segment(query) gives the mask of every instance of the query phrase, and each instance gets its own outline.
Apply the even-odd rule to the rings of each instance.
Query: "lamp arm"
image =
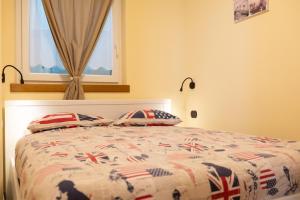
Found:
[[[20,70],[14,66],[12,65],[6,65],[2,70],[2,83],[6,82],[5,81],[5,73],[4,73],[6,68],[8,67],[12,67],[13,68],[19,73],[20,77],[20,83],[23,84],[24,84],[24,81],[23,76]]]
[[[194,85],[192,89],[195,87],[193,79],[190,77],[186,77],[188,78],[184,79],[184,82],[183,80],[180,90],[181,93],[183,90],[183,86],[186,81],[190,79],[192,81],[190,82],[194,84],[192,85]]]

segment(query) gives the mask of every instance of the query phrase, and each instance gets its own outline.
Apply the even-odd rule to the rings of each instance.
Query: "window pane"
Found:
[[[86,67],[85,74],[94,75],[112,75],[113,57],[113,30],[112,11],[110,11],[109,15],[108,15],[104,26],[93,53]]]
[[[67,74],[67,72],[63,66],[52,37],[50,29],[46,18],[41,0],[30,0],[30,69],[31,73],[62,74]],[[113,55],[112,57],[113,49],[113,37],[112,12],[110,12],[104,27],[101,35],[98,41],[94,51],[87,65],[86,69],[84,73],[91,75],[111,75],[112,71]]]

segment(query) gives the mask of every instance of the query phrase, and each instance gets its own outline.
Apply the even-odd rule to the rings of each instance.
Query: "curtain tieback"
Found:
[[[81,78],[81,76],[72,76],[71,78],[70,76],[71,80],[76,80]]]

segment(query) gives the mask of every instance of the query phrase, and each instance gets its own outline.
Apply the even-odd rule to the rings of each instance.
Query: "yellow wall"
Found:
[[[3,129],[2,120],[2,114],[0,114],[0,166],[4,166],[3,165],[3,150],[2,152],[3,146],[3,137],[1,133],[2,133],[2,127]],[[0,66],[2,66],[2,0],[0,0]],[[2,197],[3,191],[3,171],[2,167],[0,167],[0,197]],[[0,80],[0,110],[2,110],[2,83]]]
[[[124,98],[128,99],[133,98],[148,98],[152,99],[165,98],[171,98],[173,101],[173,111],[184,119],[184,96],[178,92],[181,80],[184,78],[183,69],[183,64],[184,60],[182,56],[184,44],[183,29],[183,15],[184,13],[182,9],[184,0],[126,0],[124,3],[124,42],[125,46],[124,51],[124,60],[123,71],[125,79],[125,83],[131,85],[131,92],[128,94],[95,93],[86,95],[87,99],[103,99]],[[16,64],[16,45],[15,41],[16,33],[16,22],[15,0],[3,0],[3,8],[1,12],[3,16],[3,46],[3,63],[8,64]],[[18,94],[9,92],[9,83],[16,81],[15,74],[10,71],[7,82],[4,86],[4,96],[5,100],[14,99],[62,99],[63,93],[53,93],[49,94],[37,93],[24,93]]]
[[[237,24],[233,23],[233,0],[187,0],[186,5],[187,29],[187,43],[188,55],[187,60],[188,72],[197,80],[197,87],[195,91],[189,93],[187,100],[187,112],[193,108],[199,110],[199,119],[190,121],[188,125],[199,126],[211,129],[217,129],[284,138],[293,138],[300,139],[300,36],[300,26],[299,22],[300,16],[300,0],[270,0],[270,11]]]

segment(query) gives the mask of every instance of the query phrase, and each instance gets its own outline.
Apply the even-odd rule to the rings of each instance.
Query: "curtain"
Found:
[[[43,0],[43,5],[52,34],[61,59],[70,76],[71,80],[66,88],[64,99],[84,99],[84,92],[81,83],[81,76],[97,42],[105,22],[105,19],[110,9],[111,4],[113,0]]]

